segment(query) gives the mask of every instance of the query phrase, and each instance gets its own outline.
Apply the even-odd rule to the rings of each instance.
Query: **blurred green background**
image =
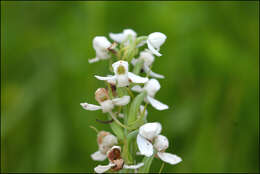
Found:
[[[95,52],[92,47],[92,40],[95,36],[106,35],[110,32],[120,32],[126,28],[132,28],[140,35],[147,35],[152,32],[159,31],[167,35],[167,41],[161,48],[162,57],[157,58],[153,67],[154,71],[165,75],[166,79],[160,81],[162,87],[156,98],[170,106],[170,110],[158,111],[149,106],[148,121],[160,121],[164,127],[162,133],[168,137],[170,142],[169,152],[177,154],[183,158],[183,162],[175,166],[165,165],[164,172],[259,172],[259,166],[259,123],[259,79],[259,49],[258,31],[259,27],[259,2],[129,2],[1,2],[1,28],[2,33],[1,70],[1,155],[2,171],[9,172],[93,172],[93,168],[100,163],[91,160],[90,154],[97,151],[96,134],[89,126],[93,125],[99,129],[110,130],[108,125],[104,125],[96,122],[96,118],[103,120],[107,117],[100,112],[85,111],[80,107],[79,102],[87,102],[96,104],[94,93],[96,89],[104,86],[103,82],[96,80],[94,74],[104,75],[109,72],[107,68],[108,62],[104,61],[90,65],[87,59],[95,57]],[[162,162],[155,158],[151,170],[153,172],[158,172]]]

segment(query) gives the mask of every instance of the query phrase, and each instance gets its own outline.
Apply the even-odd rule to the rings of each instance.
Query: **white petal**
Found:
[[[118,149],[121,153],[121,147],[119,146],[114,146],[109,150],[112,151],[114,149]],[[109,153],[109,152],[108,151],[108,153]]]
[[[133,74],[135,73],[129,72],[128,71],[128,76],[130,80],[134,83],[146,83],[149,79],[147,77],[143,77]]]
[[[93,40],[93,46],[96,51],[98,50],[101,51],[101,50],[104,51],[111,46],[111,44],[106,37],[102,36],[96,36]]]
[[[124,74],[120,75],[116,75],[117,85],[117,87],[124,87],[129,85],[129,79],[127,74]]]
[[[101,106],[94,105],[92,104],[84,103],[80,103],[81,106],[86,110],[91,110],[92,111],[101,109]]]
[[[115,98],[112,100],[113,104],[120,106],[123,106],[128,104],[130,100],[130,96],[124,96],[120,98]]]
[[[156,72],[150,71],[149,74],[149,76],[156,78],[163,79],[165,78],[163,75],[155,73]]]
[[[169,144],[169,142],[167,138],[168,137],[166,137],[162,135],[158,135],[155,139],[154,141],[154,145],[153,143],[155,149],[158,151],[164,151],[168,148]]]
[[[94,63],[99,61],[100,60],[97,56],[96,58],[90,59],[87,61],[90,63]]]
[[[162,56],[163,55],[159,53],[152,45],[149,41],[150,40],[147,40],[147,44],[150,51],[154,54],[158,56]]]
[[[155,32],[148,35],[148,40],[153,46],[153,47],[157,48],[161,48],[160,47],[165,41],[167,37],[166,36],[166,35],[160,32]]]
[[[130,29],[124,29],[123,32],[126,37],[129,35],[133,36],[135,38],[137,34],[136,33],[134,30]]]
[[[134,86],[130,89],[136,92],[142,92],[143,90],[141,86],[137,85]]]
[[[174,165],[182,161],[182,159],[178,156],[170,153],[162,152],[158,152],[157,154],[160,159],[167,163]]]
[[[136,165],[126,165],[125,163],[124,168],[127,169],[137,169],[143,166],[145,164],[143,163],[139,163]]]
[[[113,100],[106,100],[100,103],[102,109],[104,113],[112,111],[113,107],[114,109],[114,105],[112,101]]]
[[[155,109],[160,110],[164,110],[169,108],[168,105],[164,104],[153,98],[149,96],[147,96],[147,99],[149,102]]]
[[[153,139],[161,133],[162,127],[160,123],[158,122],[153,122],[151,123],[147,123],[143,125],[139,128],[139,134],[143,137],[151,141],[153,141]]]
[[[101,161],[105,160],[107,156],[105,155],[107,154],[104,154],[99,151],[96,152],[92,154],[91,153],[91,158],[96,161]]]
[[[144,90],[146,90],[148,94],[148,96],[153,97],[154,97],[157,92],[159,91],[160,87],[160,82],[159,84],[158,80],[154,79],[150,79],[144,86]]]
[[[104,166],[100,165],[99,165],[96,167],[94,169],[96,173],[103,173],[109,170],[111,167],[115,166],[115,164],[109,163],[109,164]]]
[[[122,33],[110,33],[109,36],[111,39],[119,43],[121,43],[125,41],[127,39],[128,35],[130,35],[135,39],[137,34],[136,33],[134,30],[130,29],[124,29]]]
[[[148,66],[144,65],[144,71],[147,73],[149,73],[149,76],[156,78],[162,79],[165,77],[163,75],[159,74],[156,73],[151,70]]]
[[[105,147],[109,147],[109,148],[117,144],[118,144],[117,136],[116,138],[114,135],[110,134],[106,136],[105,136],[102,141],[102,146]]]
[[[102,76],[95,75],[96,78],[100,80],[107,81],[108,83],[115,84],[116,82],[116,76],[112,76],[110,75],[106,77],[102,77]]]
[[[113,40],[119,43],[122,43],[124,41],[125,37],[126,36],[122,33],[109,33],[109,37]]]
[[[152,51],[142,51],[140,54],[139,59],[145,60],[144,61],[144,65],[149,66],[151,66],[153,63],[155,59],[154,55],[150,52]]]
[[[137,143],[139,150],[141,154],[146,156],[149,157],[153,155],[153,146],[150,142],[140,135],[138,133],[137,138]]]

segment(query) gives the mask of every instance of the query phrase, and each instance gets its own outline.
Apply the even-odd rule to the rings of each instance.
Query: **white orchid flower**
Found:
[[[159,53],[160,47],[165,41],[167,37],[166,36],[166,35],[160,32],[155,32],[150,34],[149,35],[147,40],[147,44],[150,51],[151,50],[152,53],[158,56],[162,56],[163,55]]]
[[[126,41],[126,40],[128,36],[129,35],[130,35],[134,38],[132,39],[136,39],[137,34],[136,33],[134,30],[130,29],[124,29],[122,33],[109,33],[109,37],[116,42],[121,43],[125,41]]]
[[[115,75],[113,76],[109,75],[111,76],[104,77],[95,75],[95,76],[97,79],[107,81],[107,82],[115,85],[116,83],[117,85],[117,87],[124,87],[129,85],[131,83],[129,82],[138,83],[146,83],[148,80],[148,78],[139,76],[134,74],[135,73],[129,72],[128,71],[128,62],[120,60],[121,61],[118,61],[113,64],[112,63],[113,70]]]
[[[144,155],[148,157],[152,156],[154,152],[154,147],[157,151],[156,155],[162,160],[170,164],[174,165],[182,161],[182,159],[178,156],[170,153],[164,152],[167,148],[168,148],[169,144],[167,137],[160,135],[162,129],[161,124],[157,122],[152,122],[154,123],[147,123],[140,127],[139,129],[139,133],[137,136],[137,144],[141,155]]]
[[[95,97],[98,102],[100,105],[100,106],[87,103],[80,103],[81,106],[86,110],[90,110],[92,111],[97,110],[101,110],[104,112],[102,113],[111,112],[115,105],[118,106],[122,106],[127,105],[130,101],[130,96],[125,96],[118,98],[110,99],[109,94],[108,96],[108,91],[104,88],[99,88],[95,93]]]
[[[142,126],[139,128],[139,132],[137,136],[137,143],[139,150],[141,154],[146,156],[149,157],[153,155],[153,147],[152,143],[151,143],[156,136],[160,134],[162,128],[160,123],[156,122],[152,122],[154,123],[147,123]]]
[[[137,85],[131,88],[133,91],[138,92],[147,91],[147,95],[145,99],[145,101],[151,104],[155,109],[160,110],[164,110],[169,108],[168,105],[162,103],[155,99],[154,98],[155,94],[159,91],[160,87],[160,83],[155,79],[151,79],[146,83],[145,84],[143,88],[141,86]]]
[[[103,173],[109,170],[118,171],[124,168],[125,169],[137,169],[143,166],[144,164],[145,163],[140,163],[136,165],[128,165],[124,164],[124,161],[121,156],[121,148],[118,146],[114,146],[107,152],[107,156],[109,160],[110,161],[108,165],[99,165],[96,167],[94,169],[96,173]]]
[[[109,53],[108,52],[108,48],[112,45],[108,40],[106,37],[102,36],[98,36],[93,39],[93,46],[96,52],[96,57],[92,59],[89,60],[89,63],[93,63],[98,61],[100,60],[109,59],[110,57]]]
[[[164,76],[156,73],[151,70],[150,67],[153,63],[155,59],[155,58],[151,52],[150,50],[146,50],[141,52],[139,57],[136,59],[132,59],[131,63],[134,65],[136,65],[136,64],[139,60],[143,60],[144,62],[143,67],[143,71],[144,69],[145,73],[149,74],[149,76],[156,78],[162,78],[160,79],[164,78]]]
[[[98,161],[102,161],[106,159],[107,158],[106,154],[109,149],[118,143],[117,138],[115,136],[108,132],[104,131],[100,131],[98,134],[97,138],[97,142],[98,144],[99,150],[92,154],[91,153],[91,158],[94,160]]]

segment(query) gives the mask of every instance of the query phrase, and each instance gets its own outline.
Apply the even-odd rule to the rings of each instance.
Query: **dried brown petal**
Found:
[[[113,161],[121,158],[121,152],[119,148],[112,148],[108,153],[107,155],[109,160],[113,162]]]
[[[97,136],[97,142],[99,145],[102,144],[102,141],[104,137],[110,134],[109,132],[104,131],[100,131]]]
[[[95,93],[95,97],[96,101],[99,101],[97,102],[101,103],[109,99],[110,99],[109,96],[108,91],[104,88],[100,88],[98,89],[97,89]]]
[[[120,159],[114,160],[113,163],[116,164],[115,166],[110,169],[113,171],[118,171],[122,169],[124,165],[124,161],[121,157]]]

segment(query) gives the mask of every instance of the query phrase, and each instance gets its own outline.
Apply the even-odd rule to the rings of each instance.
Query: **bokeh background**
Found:
[[[93,36],[102,35],[108,36],[108,32],[120,32],[126,28],[132,28],[140,35],[147,35],[152,32],[159,31],[165,33],[168,37],[166,42],[161,48],[162,57],[157,58],[153,67],[154,71],[165,75],[166,79],[160,81],[162,87],[156,98],[171,106],[169,110],[160,112],[149,106],[148,121],[160,121],[163,126],[163,134],[169,138],[170,146],[167,151],[177,154],[183,158],[183,162],[175,166],[165,165],[163,172],[259,172],[259,166],[259,116],[259,74],[259,39],[259,16],[259,2],[208,2],[204,1],[198,2],[129,2],[1,2],[1,29],[2,33],[1,66],[1,170],[7,172],[93,172],[93,168],[100,162],[91,161],[90,154],[97,150],[96,133],[88,126],[93,125],[99,129],[110,130],[109,126],[95,122],[96,117],[103,120],[107,117],[100,112],[92,112],[83,110],[80,106],[80,102],[96,103],[94,96],[95,90],[105,84],[94,78],[94,74],[104,75],[109,72],[107,68],[108,62],[104,61],[89,65],[88,59],[94,57],[95,53],[92,47]],[[151,172],[158,172],[162,163],[159,159],[155,159],[151,168]]]

